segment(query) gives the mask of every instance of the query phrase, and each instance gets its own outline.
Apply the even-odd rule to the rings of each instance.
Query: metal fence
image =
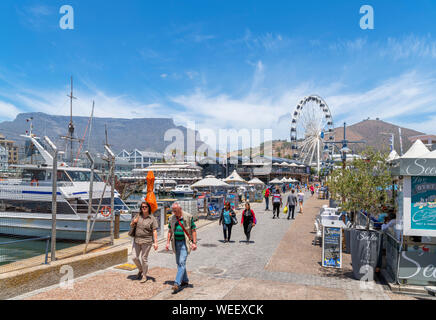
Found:
[[[48,258],[50,247],[50,236],[42,237],[37,237],[21,239],[14,237],[0,236],[0,274],[3,273],[28,267],[48,263]]]
[[[78,198],[68,200],[60,197],[60,187],[65,186],[70,182],[58,182],[55,177],[58,170],[56,160],[53,160],[53,178],[51,183],[28,181],[21,179],[10,179],[6,182],[1,182],[0,189],[1,196],[0,201],[0,274],[16,270],[48,263],[52,261],[86,253],[101,247],[114,244],[114,239],[118,239],[121,233],[128,232],[131,219],[131,210],[120,201],[115,201],[114,192],[114,156],[108,147],[107,151],[110,156],[110,170],[103,179],[107,181],[99,198],[92,197],[93,187],[93,159],[87,154],[92,162],[89,196],[93,201],[82,200]],[[111,198],[109,199],[103,197],[107,188],[111,193]],[[22,198],[25,191],[30,197]],[[54,153],[53,159],[56,159],[56,151],[53,145]],[[26,184],[27,188],[21,188],[22,184]],[[52,202],[45,198],[49,195]],[[34,186],[34,190],[30,186]]]

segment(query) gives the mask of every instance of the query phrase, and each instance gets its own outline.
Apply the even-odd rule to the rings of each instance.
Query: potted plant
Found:
[[[377,262],[381,239],[379,232],[370,228],[370,219],[372,215],[378,215],[382,206],[388,203],[388,198],[387,191],[391,183],[391,178],[385,155],[372,149],[367,149],[362,154],[362,158],[354,160],[347,168],[335,171],[330,178],[329,186],[332,195],[334,194],[337,199],[341,199],[341,204],[342,210],[352,213],[353,219],[353,227],[350,231],[349,239],[351,243],[347,243],[351,249],[353,272],[355,278],[359,279],[375,270]],[[362,212],[366,212],[366,225],[362,228],[356,227],[356,216]]]

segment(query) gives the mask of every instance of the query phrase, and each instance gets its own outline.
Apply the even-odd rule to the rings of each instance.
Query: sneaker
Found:
[[[136,277],[136,280],[141,280],[143,277],[143,275],[141,271],[139,271]]]
[[[172,286],[173,294],[176,294],[180,289],[180,287],[176,284],[175,284]]]
[[[190,285],[189,284],[189,282],[182,281],[181,286],[181,287],[186,286]]]

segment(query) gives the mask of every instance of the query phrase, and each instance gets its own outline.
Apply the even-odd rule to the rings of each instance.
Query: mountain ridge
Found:
[[[84,139],[84,147],[93,152],[103,152],[105,140],[105,125],[107,125],[108,137],[108,142],[114,152],[118,153],[124,149],[128,151],[134,150],[135,148],[142,151],[163,152],[168,145],[172,143],[171,141],[164,141],[165,131],[172,129],[177,129],[181,130],[184,136],[184,142],[186,146],[187,133],[189,129],[175,124],[173,118],[136,118],[132,119],[122,118],[103,118],[93,117],[91,128],[88,127],[89,118],[85,116],[73,116],[73,121],[75,128],[74,137],[82,139],[87,128],[87,133]],[[66,146],[66,141],[60,137],[68,135],[68,125],[70,120],[70,116],[52,115],[40,112],[19,113],[14,120],[0,122],[0,132],[9,140],[15,140],[18,144],[23,145],[25,138],[19,137],[27,132],[31,125],[25,120],[33,116],[33,133],[41,137],[47,135],[53,142],[59,146]],[[92,133],[90,140],[88,137],[90,128]],[[196,145],[201,145],[202,141],[197,140]]]

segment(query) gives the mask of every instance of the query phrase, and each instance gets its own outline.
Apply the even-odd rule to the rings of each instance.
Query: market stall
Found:
[[[392,160],[392,174],[398,184],[398,188],[396,200],[398,209],[395,221],[386,231],[386,270],[393,280],[400,284],[423,285],[436,285],[436,279],[436,150],[431,153],[419,139],[410,148],[402,157]]]

